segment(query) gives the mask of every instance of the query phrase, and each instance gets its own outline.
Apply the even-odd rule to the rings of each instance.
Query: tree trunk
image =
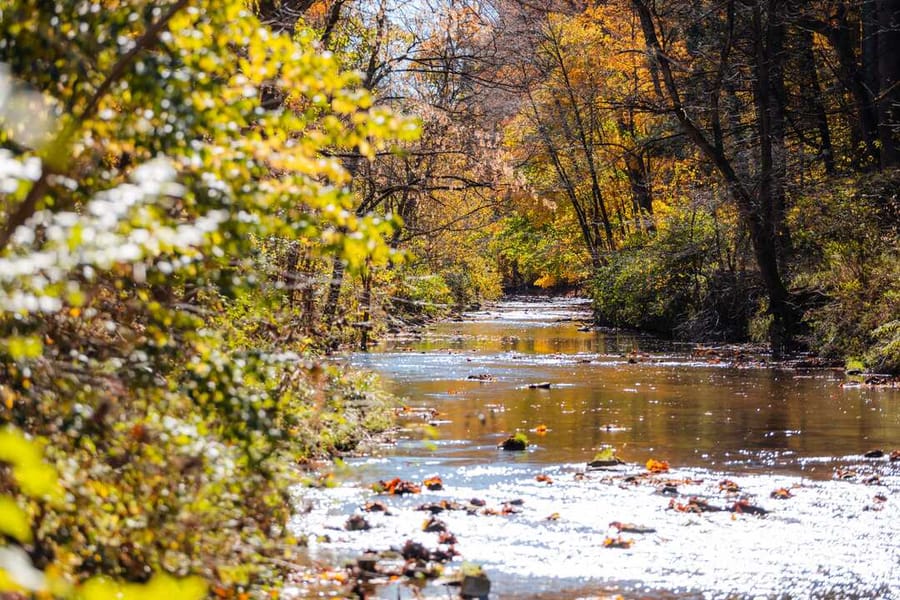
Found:
[[[860,165],[864,170],[872,160],[877,164],[880,160],[880,152],[878,146],[878,117],[872,92],[866,85],[857,57],[854,41],[856,37],[845,5],[842,5],[835,19],[837,24],[833,26],[826,26],[823,31],[835,51],[838,61],[838,74],[842,83],[850,93],[855,105],[856,128],[866,149],[869,161],[863,156]]]
[[[826,110],[822,100],[823,94],[817,71],[813,43],[813,32],[807,28],[800,28],[797,32],[797,36],[799,48],[799,59],[800,73],[808,78],[801,88],[801,96],[803,103],[811,112],[813,122],[817,130],[820,144],[819,152],[824,164],[826,174],[831,175],[836,174],[836,168],[833,145]]]
[[[878,79],[877,106],[879,139],[881,146],[881,165],[883,169],[900,166],[900,0],[878,0],[873,3],[877,9],[878,35],[877,49],[878,55]]]
[[[771,347],[776,356],[792,347],[794,330],[798,320],[780,271],[777,235],[773,219],[771,178],[773,170],[771,122],[768,107],[771,86],[768,76],[768,63],[765,59],[756,65],[758,72],[757,93],[763,93],[763,98],[757,99],[759,122],[757,126],[761,142],[765,141],[769,147],[761,151],[761,158],[768,162],[762,166],[761,181],[756,194],[738,177],[731,162],[722,150],[714,145],[688,113],[682,102],[680,91],[667,55],[660,45],[650,8],[645,0],[631,0],[641,20],[651,68],[658,70],[665,87],[670,110],[677,119],[686,135],[716,168],[725,181],[750,236],[758,269],[766,290],[772,324],[769,333]],[[761,24],[761,14],[757,12],[753,18]]]
[[[331,329],[334,323],[345,271],[345,266],[343,258],[338,255],[332,256],[331,275],[329,283],[328,291],[322,311],[323,322],[327,329]]]
[[[624,160],[631,190],[634,211],[646,231],[651,232],[655,229],[653,217],[652,197],[649,184],[649,178],[643,157],[635,153],[629,153],[625,155]]]

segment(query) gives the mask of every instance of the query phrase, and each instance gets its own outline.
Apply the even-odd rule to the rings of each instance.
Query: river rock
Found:
[[[487,599],[490,593],[491,587],[491,583],[489,579],[484,573],[476,575],[464,575],[461,582],[460,589],[460,596],[465,599]]]
[[[510,437],[502,442],[500,445],[500,448],[505,451],[523,451],[527,449],[528,442],[520,437]]]
[[[346,522],[344,527],[348,531],[363,531],[367,530],[371,528],[371,526],[365,518],[360,515],[352,515]]]

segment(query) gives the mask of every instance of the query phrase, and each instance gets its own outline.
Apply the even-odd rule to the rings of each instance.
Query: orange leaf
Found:
[[[649,459],[646,464],[646,469],[652,473],[664,473],[669,471],[669,463],[666,461],[660,461],[653,459]]]
[[[431,477],[427,478],[423,481],[423,485],[429,490],[433,491],[442,490],[444,485],[440,476],[435,475]]]

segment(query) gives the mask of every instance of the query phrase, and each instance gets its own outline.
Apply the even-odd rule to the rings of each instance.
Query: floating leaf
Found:
[[[614,537],[608,537],[603,541],[603,546],[607,548],[615,548],[626,549],[630,548],[633,544],[633,540],[627,539],[620,536]]]
[[[793,497],[793,493],[789,489],[781,487],[771,492],[770,497],[774,499],[787,499]]]
[[[423,482],[424,487],[431,491],[438,491],[443,489],[443,484],[442,480],[440,476],[436,475],[425,479]]]
[[[647,470],[652,473],[664,473],[669,471],[669,463],[666,461],[660,461],[652,458],[647,461],[646,466]]]

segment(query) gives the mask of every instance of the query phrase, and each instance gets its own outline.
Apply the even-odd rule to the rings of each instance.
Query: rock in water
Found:
[[[528,443],[527,438],[520,434],[509,437],[500,444],[500,448],[505,451],[522,451],[526,450]]]
[[[491,583],[487,576],[483,573],[478,575],[465,575],[461,581],[460,596],[465,599],[487,599],[489,595],[491,587]]]

